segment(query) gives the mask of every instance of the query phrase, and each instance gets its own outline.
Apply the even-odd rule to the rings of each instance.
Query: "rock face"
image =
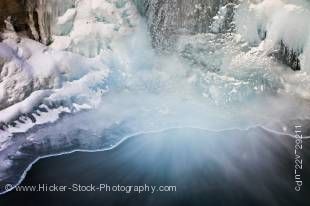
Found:
[[[174,47],[177,35],[186,34],[207,33],[205,32],[222,33],[234,31],[234,25],[233,23],[235,7],[239,2],[239,0],[158,0],[133,0],[141,14],[146,17],[152,38],[153,46],[157,48],[161,51],[169,51]],[[295,70],[300,70],[300,61],[298,57],[303,51],[295,51],[287,47],[285,43],[281,41],[278,46],[277,51],[271,54],[281,62]],[[267,31],[261,30],[257,31],[262,40],[266,39]]]
[[[290,67],[292,70],[297,71],[301,70],[301,63],[299,57],[303,52],[302,50],[294,50],[288,47],[282,39],[277,45],[277,47],[270,55],[274,57],[279,61],[284,64]],[[267,31],[264,31],[258,30],[258,33],[261,39],[261,40],[265,40],[267,36]]]
[[[213,21],[213,19],[218,13],[221,7],[227,5],[227,11],[224,15],[227,17],[223,23],[229,24],[229,19],[232,20],[232,13],[233,5],[239,1],[237,0],[194,0],[190,1],[186,0],[134,0],[141,14],[147,17],[153,40],[153,45],[157,47],[170,48],[174,43],[174,36],[183,33],[204,33],[210,31],[210,27]],[[224,27],[219,30],[223,31]]]
[[[74,7],[75,0],[16,0],[0,0],[0,32],[6,29],[5,21],[9,20],[13,27],[15,31],[23,35],[25,35],[42,43],[47,44],[51,43],[52,27],[53,23],[57,17],[61,15],[69,8]]]
[[[295,51],[287,47],[283,41],[281,41],[279,45],[279,48],[275,54],[275,57],[280,61],[294,70],[294,71],[301,70],[300,61],[298,57],[303,52],[301,51]]]
[[[190,34],[210,32],[217,32],[221,33],[233,30],[234,7],[240,0],[147,0],[133,0],[141,14],[147,18],[152,38],[153,46],[161,50],[168,51],[174,47],[177,35],[184,34]],[[57,17],[62,15],[70,8],[75,6],[76,0],[0,0],[0,32],[8,28],[8,22],[13,28],[9,28],[14,30],[18,33],[48,45],[52,40],[51,35],[55,33],[53,25]],[[300,70],[300,60],[297,58],[302,51],[294,51],[289,48],[281,41],[278,51],[274,54],[277,59],[289,66],[294,70]],[[266,32],[262,31],[258,31],[262,39],[266,38]],[[215,22],[215,27],[212,26]]]
[[[17,0],[1,0],[0,3],[0,30],[3,31],[6,27],[5,20],[9,17],[11,17],[11,22],[14,26],[14,29],[18,32],[26,32],[28,36],[29,35],[31,34],[29,26],[27,21],[27,12],[25,8],[25,1]]]

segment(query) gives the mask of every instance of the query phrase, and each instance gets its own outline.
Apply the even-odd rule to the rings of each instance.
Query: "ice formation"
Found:
[[[23,116],[30,116],[35,121],[31,114],[36,108],[42,104],[51,107],[64,104],[72,110],[79,108],[90,108],[96,104],[105,91],[106,87],[104,82],[109,72],[104,57],[109,56],[110,50],[109,45],[113,40],[127,35],[128,31],[136,24],[135,10],[131,4],[124,2],[114,1],[112,2],[98,1],[79,1],[74,4],[74,8],[70,8],[65,3],[57,1],[48,3],[47,8],[41,8],[49,10],[50,4],[64,7],[69,9],[64,12],[58,12],[61,16],[52,17],[56,20],[50,22],[53,33],[53,43],[47,46],[35,41],[24,37],[19,37],[13,30],[6,30],[3,34],[4,39],[0,45],[1,63],[0,98],[0,121],[2,124],[2,129],[11,128],[5,123],[12,123],[15,119],[19,123],[24,123]]]
[[[176,127],[196,127],[214,130],[233,128],[246,128],[259,125],[280,132],[287,132],[287,125],[291,121],[309,119],[310,80],[309,75],[310,45],[308,20],[310,16],[309,4],[304,0],[218,1],[206,1],[196,0],[190,6],[187,0],[164,1],[160,0],[86,0],[42,1],[32,7],[33,15],[41,18],[35,28],[33,22],[28,22],[32,33],[32,38],[38,41],[31,40],[18,32],[14,23],[7,19],[7,28],[2,34],[3,40],[0,44],[0,163],[0,182],[12,177],[6,173],[12,162],[12,157],[25,155],[27,148],[31,147],[41,155],[80,148],[106,147],[117,144],[122,138],[136,133]],[[291,70],[298,62],[300,71]],[[168,47],[169,52],[163,51]]]

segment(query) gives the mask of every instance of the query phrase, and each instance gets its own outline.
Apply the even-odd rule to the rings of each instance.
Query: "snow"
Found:
[[[220,108],[240,104],[245,104],[249,101],[263,96],[285,94],[307,99],[310,95],[309,76],[306,72],[310,72],[310,37],[308,37],[310,27],[307,22],[310,17],[309,9],[303,1],[268,0],[256,2],[244,1],[237,9],[235,20],[237,34],[199,34],[180,37],[177,47],[177,52],[171,56],[158,56],[152,49],[148,33],[133,4],[128,1],[112,0],[79,0],[58,15],[53,26],[53,42],[48,47],[27,38],[18,38],[11,32],[0,45],[0,122],[9,123],[15,121],[15,126],[8,124],[7,130],[0,133],[2,142],[6,142],[12,133],[26,131],[36,125],[57,121],[61,113],[69,113],[100,108],[106,112],[102,107],[112,107],[116,113],[121,111],[125,114],[137,112],[130,107],[148,108],[149,114],[158,112],[167,115],[174,114],[184,121],[185,117],[181,117],[182,109],[175,111],[173,105],[184,104],[183,100],[190,101],[189,105],[211,105]],[[266,54],[274,49],[281,40],[293,50],[303,49],[301,56],[302,74],[289,72]],[[134,103],[123,106],[121,102],[106,106],[110,89],[113,92],[123,92],[125,102],[128,93],[133,96],[127,98]],[[219,31],[225,19],[227,8],[222,7],[214,19],[211,28],[214,33]],[[163,105],[144,104],[151,95],[156,94],[158,99],[164,99],[171,96],[173,100],[167,104],[159,101],[153,101]],[[32,114],[37,121],[33,122],[29,119],[24,119],[22,125],[17,120],[26,114]],[[53,109],[47,109],[47,112],[34,111],[37,106],[46,108],[46,105],[58,105]],[[251,112],[249,107],[247,115],[259,118],[266,118]],[[143,101],[133,100],[138,92]],[[265,30],[267,34],[266,39],[262,38]],[[260,111],[266,111],[262,103]],[[207,109],[209,115],[214,109]],[[284,108],[278,115],[283,115]],[[283,108],[291,106],[287,103]],[[192,107],[186,109],[192,112]]]
[[[84,57],[80,55],[65,51],[57,51],[49,48],[37,42],[27,39],[21,39],[19,43],[11,39],[6,39],[0,46],[0,52],[3,65],[0,75],[1,79],[0,84],[0,100],[1,106],[9,106],[18,102],[22,101],[35,91],[49,89],[59,89],[67,81],[71,81],[78,80],[91,71],[103,71],[105,74],[108,68],[103,65],[100,59],[92,59]]]
[[[226,6],[222,6],[219,10],[217,15],[214,17],[213,18],[213,22],[210,28],[212,32],[218,33],[219,32],[220,32],[225,20],[227,12],[227,8]]]
[[[303,55],[299,59],[303,58],[302,70],[310,72],[310,66],[306,63],[309,56],[308,51],[309,53],[310,37],[309,39],[310,28],[309,21],[310,17],[309,2],[301,0],[292,0],[288,1],[282,0],[265,0],[254,3],[251,1],[244,1],[239,7],[236,13],[235,20],[237,31],[246,41],[253,45],[261,44],[261,48],[267,52],[272,52],[278,46],[281,40],[290,49],[294,50],[296,52],[304,51]],[[262,39],[266,31],[266,39]]]
[[[108,1],[104,0],[69,0],[60,5],[56,2],[49,2],[47,10],[52,9],[51,5],[64,6],[54,10],[51,23],[53,38],[52,44],[48,46],[26,38],[20,38],[12,31],[7,31],[1,36],[5,39],[0,45],[0,123],[6,123],[5,130],[0,130],[0,146],[2,150],[8,144],[13,133],[25,132],[36,125],[44,124],[57,121],[61,113],[69,113],[92,109],[97,106],[108,89],[105,82],[109,75],[110,67],[106,64],[111,56],[111,44],[115,41],[122,39],[134,31],[134,27],[138,22],[139,18],[134,5],[129,2],[121,2],[117,0]],[[36,111],[36,107],[45,108],[46,112]],[[35,118],[35,122],[26,116],[28,113]],[[59,105],[52,109],[45,105]]]
[[[109,49],[111,42],[124,36],[133,31],[133,27],[137,25],[138,15],[132,3],[128,2],[124,2],[123,4],[118,4],[119,0],[106,1],[106,0],[82,0],[77,2],[75,8],[67,11],[63,16],[59,17],[55,27],[57,31],[57,28],[64,27],[60,30],[66,31],[66,32],[56,32],[53,37],[54,40],[51,46],[53,48],[63,50],[68,50],[82,55],[88,57],[95,57],[105,50]],[[72,26],[64,26],[62,25],[72,24]]]
[[[36,106],[44,97],[48,96],[49,92],[50,91],[35,91],[27,98],[21,102],[15,104],[5,109],[0,111],[0,122],[4,123],[12,121],[15,118],[22,114],[24,114],[28,113],[32,111],[34,106]]]
[[[75,17],[77,13],[76,9],[72,8],[66,11],[64,15],[58,18],[57,21],[56,25],[54,29],[54,33],[58,35],[65,35],[69,33],[71,31]]]
[[[83,145],[90,145],[100,139],[109,139],[109,144],[115,144],[126,134],[158,130],[175,127],[196,127],[213,130],[237,128],[246,129],[253,126],[274,126],[275,122],[281,124],[281,131],[287,124],[286,120],[309,118],[310,113],[308,101],[310,97],[310,65],[310,38],[305,23],[308,18],[308,10],[303,1],[266,0],[255,3],[244,1],[237,9],[235,20],[237,33],[218,34],[227,11],[223,6],[214,20],[211,30],[215,33],[182,35],[177,43],[176,52],[170,55],[158,55],[153,49],[147,27],[139,18],[136,10],[130,1],[112,0],[78,0],[73,6],[60,13],[53,28],[53,41],[51,45],[46,46],[26,38],[17,38],[11,32],[0,45],[0,107],[0,122],[4,122],[4,130],[0,130],[0,151],[7,149],[0,158],[8,168],[10,162],[4,162],[10,154],[15,155],[23,143],[35,142],[39,146],[50,141],[51,145],[61,149],[64,143],[76,140]],[[303,70],[295,73],[268,55],[269,50],[273,50],[279,40],[283,40],[290,48],[304,50],[300,57]],[[25,133],[22,138],[12,138],[16,133]],[[37,125],[45,125],[36,130],[26,132]],[[266,39],[261,38],[264,31],[268,31]],[[5,169],[3,165],[0,169],[0,178]]]

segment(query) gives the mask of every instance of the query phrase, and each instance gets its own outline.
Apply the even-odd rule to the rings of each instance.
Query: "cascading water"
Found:
[[[245,129],[258,126],[267,128],[276,132],[291,134],[290,125],[295,121],[306,122],[309,117],[310,80],[308,67],[310,44],[306,37],[309,33],[308,29],[301,33],[296,33],[288,28],[277,33],[275,28],[284,28],[280,20],[293,12],[295,18],[290,25],[294,27],[294,20],[306,25],[309,10],[306,2],[298,1],[265,0],[256,2],[227,0],[221,1],[210,0],[206,1],[200,0],[191,1],[183,0],[166,1],[162,0],[136,0],[132,1],[118,0],[81,0],[65,6],[52,16],[51,33],[53,41],[48,47],[25,38],[17,38],[13,31],[6,32],[4,41],[0,45],[1,66],[0,101],[8,107],[0,111],[0,121],[3,122],[0,132],[0,182],[17,184],[27,165],[34,161],[37,157],[79,149],[92,150],[113,147],[126,138],[136,134],[175,128],[203,128],[209,130],[222,130],[234,128]],[[298,57],[301,63],[301,71],[295,72],[272,55],[281,41],[295,53],[303,45]],[[275,14],[269,16],[264,13],[267,4],[273,9],[266,14]],[[14,164],[17,159],[26,159],[21,165]],[[301,42],[294,42],[294,34],[301,38]],[[12,83],[12,79],[22,79],[18,84]],[[54,7],[59,7],[62,2],[55,1]],[[249,13],[254,14],[253,19],[249,20]]]
[[[210,26],[213,22],[213,18],[217,15],[221,8],[226,11],[222,12],[223,23],[222,28],[217,28],[222,31],[232,29],[228,22],[232,20],[231,15],[233,8],[237,4],[238,0],[223,0],[219,1],[209,0],[193,0],[195,1],[177,0],[168,1],[162,0],[134,0],[135,4],[142,15],[146,17],[150,30],[153,41],[153,45],[156,47],[160,47],[163,49],[167,49],[175,44],[175,41],[178,35],[182,34],[193,34],[210,32],[211,30]]]

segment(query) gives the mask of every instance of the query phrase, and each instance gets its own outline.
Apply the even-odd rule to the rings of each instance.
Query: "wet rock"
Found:
[[[20,35],[24,35],[47,45],[52,42],[53,25],[57,17],[61,15],[69,8],[74,7],[75,0],[0,0],[0,31],[4,32],[3,31],[7,29],[5,22],[9,17],[15,31]]]
[[[176,36],[182,34],[186,34],[205,33],[210,31],[210,27],[213,21],[213,19],[218,13],[220,8],[228,4],[236,4],[239,0],[194,0],[190,1],[186,0],[134,0],[140,13],[146,17],[148,22],[153,41],[153,46],[167,49],[173,47],[175,43]],[[227,18],[223,23],[227,26],[229,25],[233,18],[232,6],[228,7]],[[224,26],[219,29],[224,32]]]
[[[276,51],[274,56],[284,64],[288,66],[294,70],[295,71],[297,71],[301,69],[300,63],[299,56],[302,52],[303,51],[296,51],[287,47],[283,41],[281,41],[279,45],[279,49]]]
[[[6,30],[6,25],[5,20],[9,17],[11,17],[11,21],[13,25],[16,32],[22,32],[27,34],[25,35],[31,35],[28,23],[27,22],[27,11],[25,7],[25,1],[21,0],[1,0],[0,3],[0,29],[2,32],[5,28]]]
[[[299,57],[303,52],[302,50],[294,50],[290,48],[281,40],[275,49],[270,55],[274,57],[279,61],[284,64],[290,67],[292,70],[297,71],[301,70],[301,65]],[[261,40],[265,40],[267,36],[267,31],[262,30],[258,30],[258,33],[261,39]]]

